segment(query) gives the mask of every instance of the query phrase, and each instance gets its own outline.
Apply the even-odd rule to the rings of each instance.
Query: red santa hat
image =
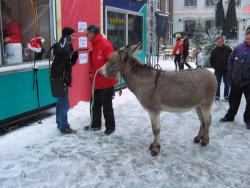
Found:
[[[28,47],[31,51],[35,52],[40,53],[42,48],[41,44],[45,42],[44,38],[40,37],[35,37],[37,38],[31,39],[28,43]]]

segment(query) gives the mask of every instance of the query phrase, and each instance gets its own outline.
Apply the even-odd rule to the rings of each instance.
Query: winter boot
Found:
[[[66,134],[76,134],[76,130],[71,129],[70,127],[65,127],[67,128],[61,128],[60,131],[61,133]]]

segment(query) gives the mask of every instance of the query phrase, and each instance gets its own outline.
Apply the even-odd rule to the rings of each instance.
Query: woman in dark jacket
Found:
[[[54,58],[51,69],[51,78],[63,78],[64,80],[64,87],[65,85],[64,92],[64,96],[60,97],[57,98],[56,111],[56,120],[57,126],[61,133],[76,133],[76,131],[71,129],[69,124],[68,121],[67,115],[69,108],[68,89],[71,85],[72,79],[71,71],[72,73],[72,66],[76,63],[78,56],[78,51],[74,51],[72,43],[75,40],[76,36],[74,29],[68,27],[64,27],[62,31],[62,36],[59,42],[55,44],[54,49],[53,47]]]

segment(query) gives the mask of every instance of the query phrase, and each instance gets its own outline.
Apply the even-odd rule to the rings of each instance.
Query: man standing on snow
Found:
[[[219,100],[220,98],[220,88],[222,77],[225,86],[224,87],[224,98],[227,102],[228,101],[229,87],[229,81],[227,67],[228,69],[228,58],[232,51],[231,48],[225,45],[223,37],[218,37],[216,40],[216,47],[212,50],[210,58],[210,61],[211,67],[215,69],[215,71],[214,73],[217,79],[218,85],[217,91],[216,93],[215,100]]]
[[[113,109],[112,102],[114,91],[114,86],[118,81],[113,78],[107,78],[103,76],[97,72],[107,61],[109,57],[114,51],[111,42],[103,36],[100,32],[100,27],[92,25],[87,28],[87,35],[88,39],[92,42],[92,60],[89,75],[91,81],[93,81],[94,93],[92,97],[91,106],[91,126],[86,126],[84,130],[100,130],[102,125],[101,116],[102,118],[102,107],[104,116],[106,129],[104,133],[109,135],[115,131],[115,122]]]
[[[229,75],[231,79],[231,88],[229,98],[229,108],[224,118],[220,119],[220,122],[230,122],[234,121],[234,119],[240,105],[242,94],[244,94],[246,99],[246,106],[245,111],[243,117],[244,117],[244,121],[246,124],[246,128],[250,130],[250,27],[247,28],[245,35],[245,39],[244,43],[241,44],[236,47],[233,51],[229,58]]]

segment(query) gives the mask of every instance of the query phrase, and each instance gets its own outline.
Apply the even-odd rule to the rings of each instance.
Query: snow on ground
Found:
[[[222,100],[214,103],[212,111],[212,125],[210,131],[210,142],[208,146],[202,147],[193,143],[193,137],[197,134],[199,127],[199,121],[194,110],[186,113],[161,113],[161,120],[162,129],[161,134],[161,153],[156,157],[152,157],[148,149],[150,143],[154,140],[148,115],[138,102],[135,97],[129,90],[125,89],[121,98],[117,95],[114,100],[114,107],[116,123],[116,132],[108,137],[104,133],[104,127],[99,132],[86,132],[82,128],[89,124],[89,104],[82,102],[69,112],[69,120],[71,127],[77,130],[77,135],[63,135],[56,130],[55,116],[44,119],[42,125],[35,123],[0,137],[0,186],[5,188],[14,187],[60,187],[64,188],[75,187],[108,188],[106,187],[121,188],[184,188],[214,187],[219,188],[247,188],[250,184],[250,131],[246,129],[242,118],[245,106],[245,100],[243,100],[238,113],[234,122],[228,123],[219,123],[218,120],[223,117],[228,107],[227,103]],[[171,61],[161,62],[162,66],[173,67]]]

